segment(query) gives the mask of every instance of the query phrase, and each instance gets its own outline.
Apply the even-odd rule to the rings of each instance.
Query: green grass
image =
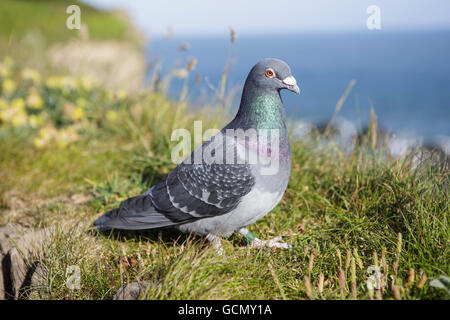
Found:
[[[0,56],[12,56],[16,58],[16,63],[26,66],[31,66],[38,69],[48,75],[56,70],[50,60],[49,50],[78,39],[87,40],[96,44],[101,42],[110,41],[125,43],[140,50],[143,45],[143,37],[131,23],[130,19],[124,14],[119,12],[99,10],[78,0],[1,0],[0,5]],[[79,5],[81,15],[81,30],[67,28],[66,23],[70,15],[65,12],[69,5]]]
[[[0,177],[1,209],[0,224],[17,223],[34,228],[56,225],[57,230],[37,260],[49,270],[49,280],[40,287],[41,298],[64,299],[109,299],[124,284],[133,281],[150,281],[154,284],[145,292],[148,299],[368,299],[371,295],[385,299],[447,299],[446,292],[428,286],[429,279],[450,274],[448,184],[448,171],[441,170],[429,161],[416,162],[413,155],[404,159],[384,159],[386,147],[372,135],[366,136],[351,154],[346,154],[333,144],[318,148],[322,135],[316,132],[302,141],[293,142],[292,173],[287,192],[278,206],[249,229],[261,238],[266,239],[281,235],[295,247],[291,250],[257,250],[247,248],[238,235],[223,241],[225,256],[216,255],[212,246],[203,239],[168,230],[151,232],[99,234],[91,224],[103,212],[118,205],[121,200],[141,193],[171,170],[170,151],[176,142],[169,141],[174,128],[193,129],[193,120],[203,120],[203,128],[223,126],[230,117],[215,107],[194,113],[187,108],[185,103],[170,101],[161,94],[149,92],[121,98],[99,86],[86,90],[80,85],[70,88],[39,83],[30,84],[16,78],[18,85],[14,93],[0,93],[6,104],[17,98],[25,98],[31,87],[37,88],[44,101],[43,107],[38,111],[25,107],[27,117],[34,113],[40,115],[46,122],[36,129],[29,125],[16,126],[4,119],[0,125]],[[75,128],[78,138],[63,147],[51,139],[39,148],[34,142],[41,128],[51,125],[57,130]],[[372,265],[380,266],[384,279],[383,294],[367,291],[366,280],[370,275],[367,270]],[[81,290],[70,290],[65,286],[67,266],[81,267]],[[80,98],[90,103],[80,103],[84,109],[84,118],[73,120],[63,106]],[[119,115],[115,118],[105,117],[105,113],[112,110]]]
[[[81,10],[81,23],[89,25],[89,34],[91,38],[96,40],[103,39],[111,39],[124,38],[127,27],[124,21],[111,13],[98,10],[79,1],[65,0],[3,0],[0,4],[0,40],[7,43],[12,38],[17,40],[21,39],[31,32],[40,34],[44,37],[47,44],[64,41],[77,36],[78,30],[71,30],[66,27],[66,21],[69,16],[66,12],[66,8],[70,5],[74,4],[79,6]]]

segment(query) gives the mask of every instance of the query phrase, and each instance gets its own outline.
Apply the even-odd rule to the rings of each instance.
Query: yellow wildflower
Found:
[[[17,127],[22,126],[26,124],[28,119],[27,116],[28,115],[24,112],[17,112],[13,117],[11,122],[14,127]]]
[[[33,142],[36,148],[40,149],[44,147],[48,144],[48,141],[40,137],[36,137]]]
[[[25,111],[25,104],[23,98],[17,98],[12,101],[9,107],[3,108],[0,111],[0,120],[7,123],[11,123],[15,127],[21,126],[27,124],[27,115]]]
[[[45,84],[48,88],[55,89],[60,89],[64,91],[64,92],[68,92],[76,87],[76,81],[72,77],[66,76],[52,76],[47,79]]]
[[[50,126],[46,126],[46,127],[41,128],[38,133],[39,137],[43,138],[44,139],[49,140],[53,138],[56,135],[57,131],[54,127]]]
[[[41,109],[43,105],[43,100],[39,94],[36,90],[31,90],[28,96],[26,101],[28,106],[33,109]]]
[[[14,116],[17,112],[16,110],[11,107],[7,107],[7,108],[0,110],[0,120],[4,122],[9,122]]]
[[[57,131],[54,127],[50,126],[46,126],[46,127],[41,128],[38,133],[38,135],[33,141],[36,148],[42,148],[48,145],[53,138],[54,140],[54,138],[58,132]]]
[[[8,95],[12,94],[15,90],[16,88],[16,84],[13,80],[9,79],[5,79],[2,86],[4,88],[2,89],[4,93]]]
[[[25,105],[25,101],[21,98],[15,98],[17,99],[13,99],[11,103],[11,107],[19,112],[24,112]]]
[[[4,99],[0,98],[0,110],[5,109],[6,109],[7,105],[6,99],[5,101]]]
[[[30,115],[28,120],[31,127],[36,128],[44,124],[45,120],[41,115]]]
[[[31,81],[35,83],[39,83],[41,79],[39,72],[33,69],[24,69],[21,74],[21,75],[24,80]]]
[[[61,80],[60,78],[55,76],[51,76],[46,80],[45,84],[48,88],[55,89],[61,87]]]
[[[119,100],[123,100],[127,98],[128,94],[126,90],[122,89],[121,89],[119,90],[118,90],[116,94]]]
[[[87,91],[91,91],[94,87],[98,85],[98,83],[97,79],[94,78],[86,75],[83,75],[78,79],[78,83],[79,87],[80,87]]]
[[[68,118],[74,121],[78,121],[82,119],[85,115],[85,112],[83,107],[77,106],[79,107],[74,107],[74,105],[69,102],[65,102],[63,106],[63,114]]]
[[[60,147],[64,147],[68,145],[70,143],[78,139],[78,137],[77,133],[75,129],[71,127],[67,127],[67,128],[59,130],[57,135],[56,136],[56,141],[58,146]]]
[[[62,132],[58,135],[57,139],[57,143],[56,141],[57,146],[61,148],[66,147],[69,143],[67,134],[66,134],[63,132]]]
[[[112,122],[116,121],[119,117],[119,114],[115,111],[110,111],[112,110],[108,111],[107,110],[106,117],[107,119]]]
[[[71,118],[75,121],[81,120],[84,116],[84,109],[80,107],[76,107],[73,111],[71,115]]]

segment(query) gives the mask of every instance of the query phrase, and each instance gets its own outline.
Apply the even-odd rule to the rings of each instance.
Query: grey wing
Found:
[[[226,214],[234,209],[243,197],[250,192],[255,183],[249,164],[242,164],[194,163],[192,154],[190,158],[193,164],[184,162],[180,164],[160,182],[142,195],[128,199],[122,202],[119,208],[107,212],[97,219],[95,224],[100,230],[119,229],[127,229],[131,230],[156,228],[181,224],[204,218]]]
[[[195,219],[221,215],[232,211],[238,204],[243,196],[249,193],[255,182],[248,164],[190,164],[182,163],[174,170],[162,181],[149,191],[154,207],[172,219],[191,217]]]

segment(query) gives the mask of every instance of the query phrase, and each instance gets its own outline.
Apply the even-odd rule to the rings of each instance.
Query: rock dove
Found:
[[[233,232],[238,232],[250,242],[252,247],[263,247],[267,246],[287,248],[287,244],[279,242],[281,236],[265,242],[257,238],[245,228],[254,223],[273,209],[281,199],[286,189],[290,175],[291,165],[291,150],[285,120],[284,106],[280,94],[281,89],[287,89],[299,95],[300,91],[287,63],[279,59],[269,58],[259,62],[251,69],[244,86],[239,109],[234,119],[216,135],[199,147],[160,182],[143,194],[128,199],[122,202],[119,207],[105,213],[94,222],[95,226],[102,231],[114,229],[134,230],[159,228],[173,226],[183,232],[204,235],[220,249],[220,237],[229,237]]]

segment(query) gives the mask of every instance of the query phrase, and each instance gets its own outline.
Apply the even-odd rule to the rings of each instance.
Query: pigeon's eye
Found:
[[[273,78],[275,76],[275,72],[271,69],[270,68],[265,71],[265,75],[269,78]]]

